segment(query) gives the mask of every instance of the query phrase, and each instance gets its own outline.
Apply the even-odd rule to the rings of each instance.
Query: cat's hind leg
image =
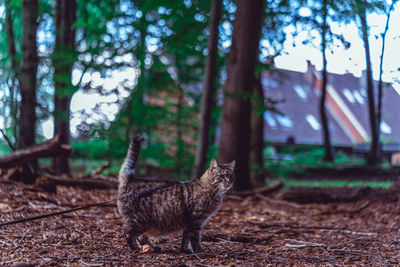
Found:
[[[189,230],[185,230],[184,234],[184,238],[182,240],[182,245],[187,245],[183,243],[185,239],[185,242],[189,242],[186,240],[189,239],[193,250],[195,253],[199,253],[204,252],[204,251],[201,246],[201,227],[199,226],[194,226],[189,228],[187,229]],[[186,235],[185,237],[185,233],[186,231]]]

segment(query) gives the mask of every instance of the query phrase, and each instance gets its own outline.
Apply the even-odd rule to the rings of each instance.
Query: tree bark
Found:
[[[35,110],[36,104],[36,89],[38,58],[37,53],[36,36],[38,12],[38,0],[24,0],[23,3],[22,17],[23,23],[23,38],[22,45],[23,59],[21,75],[21,100],[19,126],[19,139],[18,148],[24,148],[33,145],[35,142],[35,132],[36,114]]]
[[[234,188],[237,191],[248,190],[252,188],[249,175],[250,125],[250,97],[254,83],[254,74],[260,37],[262,17],[264,10],[264,0],[238,0],[236,16],[233,27],[232,44],[229,55],[227,69],[227,78],[225,90],[225,98],[222,110],[222,119],[221,134],[219,150],[219,162],[228,162],[234,160],[237,162],[235,170],[236,177]]]
[[[183,118],[183,113],[184,95],[180,86],[179,84],[178,87],[178,92],[176,108],[177,108],[176,115],[176,143],[175,164],[175,169],[178,174],[183,174],[184,172],[184,164],[182,164],[185,152],[184,149],[185,143],[184,145],[183,136],[183,129],[184,125]]]
[[[9,104],[10,112],[11,128],[13,129],[13,133],[15,142],[16,144],[18,139],[17,132],[17,103],[15,95],[16,87],[16,82],[19,77],[19,72],[15,42],[15,38],[13,26],[13,18],[12,9],[10,1],[5,1],[6,13],[6,21],[5,23],[7,39],[8,50],[9,56],[11,60],[12,80],[12,84],[9,88],[10,97]]]
[[[264,93],[263,88],[261,82],[261,73],[255,79],[254,91],[252,104],[251,115],[251,128],[250,149],[250,153],[251,181],[254,187],[260,187],[265,186],[265,177],[263,167],[263,160],[264,138],[264,121],[263,114],[265,110],[264,105]]]
[[[331,144],[329,128],[328,123],[328,119],[326,113],[326,104],[325,106],[326,101],[327,85],[328,80],[327,71],[326,46],[327,22],[326,23],[327,15],[327,0],[323,0],[323,19],[322,32],[321,36],[322,38],[322,52],[323,60],[322,79],[322,83],[320,103],[320,112],[323,131],[323,136],[325,152],[324,161],[331,162],[334,160],[333,151]]]
[[[383,63],[385,48],[385,40],[387,32],[389,28],[390,16],[391,12],[394,7],[395,1],[393,1],[389,8],[387,15],[387,19],[386,24],[384,31],[382,35],[382,46],[380,60],[379,74],[378,89],[378,97],[377,118],[377,125],[378,139],[380,136],[381,129],[380,129],[382,118],[381,120],[382,115],[382,111],[383,93],[383,83],[382,79],[383,69]]]
[[[54,104],[54,135],[59,134],[62,144],[70,144],[70,138],[69,121],[70,115],[70,100],[72,95],[75,91],[75,87],[71,84],[71,75],[72,69],[75,59],[75,31],[73,28],[73,24],[76,20],[76,0],[58,0],[57,2],[55,23],[56,25],[56,45],[52,59],[55,71],[54,76],[55,87]],[[59,156],[52,159],[52,168],[54,172],[58,174],[67,173],[70,171],[69,166],[68,157],[63,156]]]
[[[370,50],[369,46],[368,33],[368,27],[366,19],[366,14],[365,3],[363,0],[362,4],[362,9],[360,13],[360,16],[362,27],[363,40],[365,48],[366,64],[367,93],[368,97],[369,113],[371,133],[371,145],[367,160],[369,164],[373,164],[373,165],[377,164],[380,160],[379,151],[379,140],[377,122],[377,118],[375,108],[374,91],[372,77],[372,72]]]
[[[203,93],[201,105],[201,113],[199,130],[198,143],[196,151],[194,168],[192,174],[192,179],[197,179],[202,175],[205,169],[209,144],[210,144],[210,130],[212,122],[212,111],[215,106],[215,102],[214,98],[216,92],[215,83],[217,72],[218,39],[219,33],[218,27],[220,22],[222,1],[220,0],[213,0],[211,9],[210,30],[210,34],[208,44],[208,48],[209,54],[207,58],[205,69],[205,76],[203,88]]]
[[[36,106],[36,89],[38,61],[36,38],[39,0],[23,0],[22,7],[23,34],[22,47],[22,64],[20,84],[21,101],[20,108],[20,117],[18,122],[19,126],[18,149],[29,147],[35,143],[36,123],[36,114],[35,110]],[[39,169],[37,161],[31,161],[30,166],[35,170]],[[30,176],[24,180],[28,183],[33,183],[36,178],[35,176]]]

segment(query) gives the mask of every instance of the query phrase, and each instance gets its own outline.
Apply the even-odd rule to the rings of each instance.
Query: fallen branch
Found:
[[[77,179],[92,178],[93,178],[100,175],[100,174],[104,172],[104,170],[105,170],[111,166],[111,164],[110,163],[106,163],[104,164],[98,169],[91,172],[92,173],[85,174],[81,176],[77,177]]]
[[[289,188],[289,191],[280,194],[279,199],[288,201],[292,201],[300,204],[315,203],[320,203],[318,204],[327,203],[342,203],[355,202],[360,200],[364,198],[370,194],[371,188],[367,186],[362,187],[352,188],[344,188],[343,192],[347,192],[338,195],[333,192],[330,188],[314,187],[293,187]]]
[[[51,182],[57,185],[62,185],[67,186],[78,187],[84,189],[110,189],[117,188],[118,186],[118,181],[116,180],[114,181],[110,179],[104,180],[106,179],[84,178],[80,179],[72,178],[61,177],[55,176],[48,174],[44,176]]]
[[[9,154],[0,157],[0,169],[6,169],[24,165],[30,162],[39,158],[46,157],[50,157],[62,155],[67,156],[71,154],[71,146],[61,144],[60,138],[58,135],[51,139],[46,141],[23,149],[19,149]]]
[[[360,207],[356,209],[350,210],[343,210],[325,211],[318,214],[322,215],[326,215],[339,214],[343,213],[344,214],[348,214],[350,215],[359,213],[370,205],[370,203],[371,202],[367,201]]]
[[[283,188],[284,185],[282,181],[280,180],[275,183],[269,186],[264,187],[253,190],[237,192],[233,193],[236,195],[243,196],[249,196],[257,194],[265,195],[263,196],[269,195]]]

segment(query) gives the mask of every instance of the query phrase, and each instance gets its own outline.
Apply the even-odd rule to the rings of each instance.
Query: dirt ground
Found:
[[[219,210],[203,230],[202,245],[206,252],[195,255],[177,253],[180,245],[180,232],[157,241],[162,249],[161,253],[146,251],[136,252],[129,249],[122,233],[121,220],[114,204],[82,210],[67,214],[24,223],[0,227],[0,265],[15,266],[19,263],[37,264],[41,266],[193,266],[335,266],[349,265],[387,266],[400,264],[400,209],[395,202],[377,198],[370,199],[365,198],[356,202],[321,204],[300,204],[280,200],[274,197],[257,196],[243,197],[228,194]],[[13,182],[0,180],[0,223],[31,216],[58,211],[115,198],[117,190],[90,190],[61,186],[57,186],[57,195],[39,191],[33,187]]]

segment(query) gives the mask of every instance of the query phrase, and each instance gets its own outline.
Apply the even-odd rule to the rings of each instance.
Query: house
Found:
[[[319,101],[322,83],[322,76],[309,61],[306,73],[280,69],[276,69],[271,72],[263,72],[262,79],[265,96],[272,99],[280,101],[275,107],[283,114],[273,113],[268,111],[264,112],[265,126],[264,136],[266,141],[281,142],[293,141],[304,144],[323,144],[322,128],[319,111]],[[326,105],[332,144],[338,146],[342,145],[346,146],[360,144],[366,145],[370,140],[369,113],[365,77],[356,77],[349,73],[343,74],[336,74],[328,73],[328,79]],[[381,138],[384,144],[396,145],[397,151],[400,143],[400,91],[389,85],[385,85],[383,90],[384,94],[382,108]]]

